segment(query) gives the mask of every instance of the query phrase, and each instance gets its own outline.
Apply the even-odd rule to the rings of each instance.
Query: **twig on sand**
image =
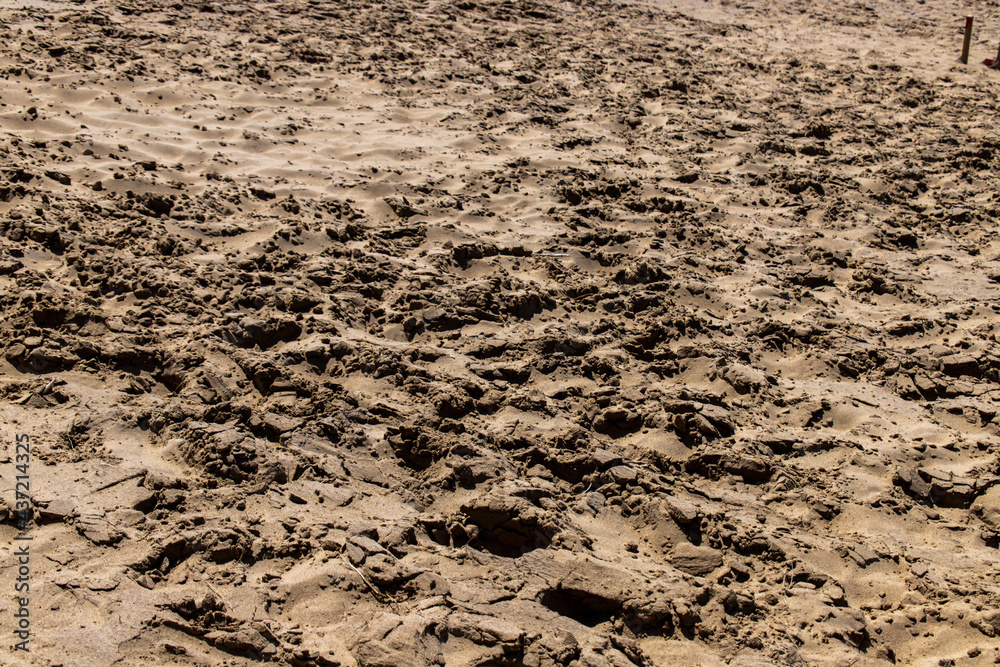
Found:
[[[358,574],[377,600],[390,604],[399,617],[403,615],[395,599],[377,589],[372,585],[361,571],[357,568],[342,554],[341,559],[353,570]]]
[[[91,495],[121,483],[144,476],[148,473],[148,470],[142,468],[142,470],[121,478],[116,479],[101,486],[92,491],[87,495]]]
[[[206,581],[207,586],[224,606],[228,610],[232,611],[232,607],[226,600],[222,595],[210,582]]]

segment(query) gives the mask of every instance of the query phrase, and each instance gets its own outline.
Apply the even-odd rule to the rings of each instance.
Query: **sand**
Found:
[[[325,665],[362,666],[985,665],[1000,662],[998,428],[1000,291],[998,73],[980,63],[996,52],[1000,12],[992,3],[678,0],[656,3],[508,1],[66,2],[0,0],[0,433],[0,663],[15,665]],[[969,65],[958,63],[965,12],[977,15]],[[29,614],[27,639],[17,636],[18,614]]]

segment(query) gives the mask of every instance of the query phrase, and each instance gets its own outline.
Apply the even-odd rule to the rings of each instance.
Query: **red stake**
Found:
[[[970,15],[966,17],[963,47],[960,60],[964,64],[968,64],[968,59],[971,40],[973,21],[973,16]]]

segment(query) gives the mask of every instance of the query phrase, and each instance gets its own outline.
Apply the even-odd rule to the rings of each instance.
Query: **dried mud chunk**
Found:
[[[44,172],[46,177],[51,179],[63,185],[67,185],[67,186],[71,184],[71,178],[67,175],[57,171],[52,170],[48,170]]]
[[[450,594],[451,590],[448,580],[437,574],[425,571],[407,581],[403,588],[409,595],[422,599],[426,599],[435,596],[446,596]]]
[[[971,508],[974,514],[980,518],[984,523],[995,531],[1000,532],[1000,486],[994,486],[980,496],[972,503]]]
[[[186,492],[178,489],[164,489],[157,492],[156,501],[156,507],[164,509],[173,509],[179,507],[186,499],[188,495]]]
[[[23,265],[20,261],[15,259],[6,258],[4,259],[0,259],[0,275],[11,275],[23,267]]]
[[[605,506],[606,502],[605,496],[597,492],[587,493],[573,505],[573,510],[578,513],[587,513],[595,516],[600,513]]]
[[[390,426],[386,433],[386,440],[390,445],[397,457],[415,470],[425,470],[438,460],[447,454],[447,443],[415,427],[405,426],[400,427]]]
[[[224,651],[232,653],[243,653],[250,652],[254,654],[262,654],[271,644],[256,630],[252,628],[241,628],[233,631],[217,630],[206,633],[203,638],[208,643]]]
[[[766,387],[768,383],[766,376],[762,371],[743,364],[733,364],[725,367],[722,371],[722,378],[734,388],[739,394],[748,394]]]
[[[371,536],[371,531],[365,529],[361,532],[358,532],[351,537],[348,542],[358,547],[365,555],[382,554],[388,553],[386,549]],[[359,531],[357,526],[351,526],[351,532]],[[374,536],[377,537],[377,531],[372,525],[371,530],[374,531]]]
[[[586,626],[591,627],[604,623],[621,614],[623,600],[616,596],[601,592],[598,585],[579,588],[572,585],[565,585],[561,583],[558,587],[544,592],[539,596],[539,604],[558,614],[572,619]]]
[[[347,647],[360,664],[383,667],[422,667],[432,664],[441,664],[434,659],[440,654],[440,643],[435,634],[437,622],[415,614],[410,614],[401,617],[395,614],[382,613],[367,620],[361,628],[349,638]]]
[[[507,314],[520,319],[530,319],[535,315],[545,310],[555,308],[555,302],[549,295],[533,290],[517,290],[504,293],[502,311]]]
[[[559,353],[569,356],[582,356],[591,350],[593,346],[590,341],[579,338],[568,336],[547,335],[540,340],[538,344],[538,350],[541,355],[547,356]]]
[[[470,413],[475,407],[475,403],[469,396],[458,393],[453,388],[442,389],[433,400],[437,411],[438,415],[446,419],[458,419]]]
[[[933,381],[926,373],[918,372],[912,376],[913,383],[921,396],[929,399],[937,396],[939,392],[938,384]]]
[[[41,518],[51,521],[65,521],[73,517],[77,509],[77,505],[76,501],[66,498],[62,498],[51,501],[39,509],[39,514]]]
[[[986,484],[982,481],[969,478],[957,477],[947,472],[923,467],[918,469],[904,468],[895,471],[893,483],[901,487],[911,496],[927,504],[947,507],[968,508],[982,491]]]
[[[721,601],[724,609],[727,614],[734,615],[738,614],[743,615],[752,614],[756,609],[756,605],[752,598],[746,595],[730,590],[723,597]]]
[[[18,364],[22,362],[26,356],[28,352],[27,348],[22,343],[15,343],[6,349],[4,355],[7,360],[13,364]]]
[[[831,611],[828,617],[819,624],[820,629],[826,635],[848,643],[856,647],[865,647],[869,641],[869,634],[867,626],[864,620],[864,616],[860,611],[848,608],[838,608]]]
[[[69,369],[73,367],[79,359],[76,355],[69,351],[64,349],[55,349],[44,347],[38,347],[27,354],[24,363],[32,370],[36,372],[48,372]]]
[[[852,547],[844,549],[842,553],[855,562],[859,567],[864,568],[873,563],[877,562],[879,558],[878,554],[871,549],[861,544],[857,544]]]
[[[621,619],[635,632],[669,634],[673,630],[671,617],[673,609],[667,597],[651,591],[628,571],[587,561],[573,562],[572,571],[551,588],[542,591],[538,597],[539,603],[552,611],[572,619],[588,627],[593,627],[615,619]]]
[[[547,548],[558,529],[545,515],[543,511],[535,507],[529,502],[519,497],[495,497],[479,498],[472,503],[462,506],[461,512],[475,529],[469,545],[501,556],[514,557],[533,550]]]
[[[621,407],[611,407],[602,412],[593,420],[592,425],[595,431],[611,435],[634,432],[642,427],[643,421],[642,417],[634,411]]]
[[[381,587],[397,587],[418,575],[419,571],[393,557],[387,553],[370,554],[365,561],[365,572],[373,583]]]
[[[478,365],[470,367],[470,371],[482,378],[487,380],[508,382],[514,384],[522,384],[528,380],[531,374],[531,367],[507,365],[496,365],[484,366]]]
[[[672,602],[675,615],[683,628],[691,629],[701,622],[701,617],[697,607],[693,606],[688,600],[681,599],[677,599]]]
[[[669,497],[663,500],[663,505],[667,513],[674,521],[680,525],[687,525],[696,522],[702,517],[702,513],[699,507],[693,503],[684,499],[675,497]]]
[[[242,532],[220,527],[203,527],[198,529],[188,530],[174,535],[166,536],[155,543],[147,557],[132,567],[138,571],[148,571],[156,569],[164,573],[184,560],[196,554],[203,554],[206,559],[218,564],[222,564],[236,560],[241,560],[251,552],[251,538]]]
[[[569,631],[560,629],[551,634],[544,634],[532,645],[526,650],[529,655],[536,651],[540,652],[545,656],[555,665],[565,665],[570,663],[580,656],[581,648],[577,637]],[[540,664],[546,664],[540,660]]]
[[[643,261],[620,271],[614,277],[615,282],[628,285],[647,284],[659,282],[667,279],[668,275],[662,268],[651,265],[648,261]]]
[[[65,323],[69,315],[69,311],[66,307],[49,302],[43,302],[38,304],[31,310],[31,316],[35,323],[41,327],[48,328],[55,328],[60,326]]]
[[[196,542],[197,546],[206,553],[208,559],[215,563],[221,564],[240,559],[250,552],[250,540],[245,536],[234,531],[223,529],[216,529],[205,533]]]
[[[192,422],[187,429],[189,437],[181,447],[181,451],[188,463],[202,467],[210,474],[237,482],[241,482],[258,472],[259,467],[256,444],[246,433],[234,426],[207,424],[200,422]]]
[[[286,433],[294,430],[298,428],[302,425],[303,420],[272,412],[268,412],[263,415],[262,422],[263,429],[268,436],[275,439]]]
[[[639,471],[634,467],[623,465],[619,465],[611,468],[607,471],[607,475],[611,478],[614,483],[623,486],[634,484],[639,480]]]
[[[185,619],[190,620],[206,616],[214,612],[222,612],[226,605],[213,593],[207,592],[199,595],[188,595],[180,599],[169,599],[161,606],[176,613]]]
[[[125,537],[123,533],[108,522],[103,513],[98,514],[88,513],[80,516],[76,521],[75,526],[80,534],[95,544],[101,546],[109,546],[117,544]]]
[[[53,227],[35,225],[27,227],[26,231],[28,238],[42,245],[55,253],[62,253],[65,248],[65,242],[61,236],[59,230]]]
[[[816,500],[808,504],[820,517],[826,520],[832,519],[841,512],[840,508],[835,505],[830,504],[821,500]]]
[[[988,637],[994,637],[1000,634],[1000,611],[989,611],[979,614],[977,617],[970,620],[970,625]]]
[[[388,197],[384,201],[398,217],[406,219],[415,216],[426,216],[427,212],[412,206],[406,197]]]
[[[684,572],[697,576],[704,576],[722,565],[723,559],[721,552],[706,546],[697,546],[686,542],[676,545],[670,561],[674,567]]]
[[[720,461],[719,465],[725,471],[743,478],[745,482],[753,484],[765,483],[771,479],[773,471],[770,463],[758,457],[748,456],[724,456]]]
[[[913,380],[909,375],[899,374],[894,379],[896,393],[902,398],[912,400],[921,398],[921,394]]]
[[[297,480],[289,485],[289,498],[293,494],[302,499],[303,504],[314,502],[331,508],[346,506],[351,503],[355,496],[355,492],[347,487],[334,485],[329,483],[307,480]]]
[[[282,306],[288,310],[297,313],[309,311],[318,305],[322,303],[321,299],[305,291],[296,289],[286,289],[279,292],[278,299]]]
[[[164,216],[169,215],[174,206],[174,202],[170,197],[152,193],[147,193],[136,196],[136,201],[142,206],[147,213],[155,217]]]
[[[833,285],[834,281],[832,272],[828,269],[813,267],[798,267],[791,272],[788,276],[788,281],[794,284],[809,288],[814,288]]]
[[[982,372],[978,360],[973,355],[960,353],[946,356],[940,359],[940,363],[941,371],[947,375],[954,377],[968,376],[977,377],[981,376]]]
[[[276,193],[267,190],[262,188],[250,187],[249,192],[255,197],[262,200],[267,201],[275,199],[277,197]]]
[[[781,561],[785,559],[785,551],[775,539],[764,536],[756,535],[739,535],[733,542],[734,549],[742,555],[747,555],[764,556],[769,559],[774,560]]]
[[[344,467],[350,477],[360,479],[361,481],[385,488],[391,488],[395,482],[392,477],[386,474],[377,464],[367,463],[359,461],[344,461]]]
[[[893,478],[894,484],[901,487],[911,495],[926,502],[930,502],[930,486],[913,468],[904,468],[896,471]]]
[[[699,444],[704,441],[710,441],[723,437],[730,437],[734,431],[729,410],[721,406],[682,401],[664,401],[663,406],[666,412],[673,414],[671,421],[675,431],[682,441],[691,446]]]
[[[294,340],[300,335],[302,328],[298,323],[288,318],[273,316],[267,319],[263,319],[256,317],[246,316],[237,323],[230,325],[229,330],[240,347],[250,348],[256,345],[263,349],[267,349],[280,342]]]
[[[749,454],[729,453],[724,453],[720,451],[713,451],[695,455],[685,462],[685,469],[702,475],[709,478],[717,478],[720,471],[741,477],[745,482],[753,484],[761,484],[770,480],[774,472],[772,465],[761,457]]]
[[[455,613],[448,617],[449,632],[455,636],[464,637],[477,644],[487,646],[503,646],[510,649],[519,649],[523,647],[526,632],[513,623],[499,618],[465,613]]]

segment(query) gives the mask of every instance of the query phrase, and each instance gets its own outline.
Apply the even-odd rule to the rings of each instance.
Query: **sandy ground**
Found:
[[[633,3],[508,1],[66,2],[0,0],[0,433],[0,487],[0,663],[68,666],[285,664],[362,666],[981,665],[1000,663],[998,446],[1000,263],[997,115],[1000,74],[981,65],[1000,38],[1000,10],[985,1],[958,8],[941,0]],[[970,65],[957,63],[964,12],[977,15]],[[16,475],[24,476],[34,513],[28,531],[18,524]],[[12,649],[20,608],[30,611],[30,654]],[[30,544],[29,592],[18,594],[18,548]],[[17,459],[17,437],[28,436],[30,458]]]

